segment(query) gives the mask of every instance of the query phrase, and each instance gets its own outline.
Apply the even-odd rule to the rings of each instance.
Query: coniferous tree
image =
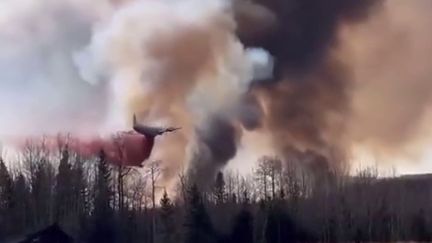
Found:
[[[391,238],[392,216],[389,210],[388,205],[385,199],[383,199],[376,204],[377,208],[374,215],[374,222],[378,223],[377,224],[373,229],[372,236],[373,240],[383,241],[387,242],[391,241]]]
[[[83,166],[82,161],[78,158],[76,158],[72,172],[72,182],[73,180],[72,186],[73,186],[72,190],[74,206],[73,205],[77,224],[78,232],[81,232],[81,235],[85,233],[88,225],[88,217],[90,210],[90,205],[89,190],[85,175]]]
[[[15,233],[21,233],[25,231],[27,227],[29,227],[31,223],[30,218],[31,214],[30,209],[29,198],[31,197],[30,190],[25,178],[21,173],[16,178],[14,184],[14,189],[13,187],[14,192],[13,194],[14,208],[13,212],[14,218]]]
[[[66,219],[68,215],[73,213],[73,193],[72,168],[69,162],[69,152],[66,148],[63,149],[56,178],[55,193],[55,217],[56,221],[62,221]]]
[[[13,208],[13,181],[10,175],[2,158],[0,156],[0,236],[7,234],[11,230],[11,226],[10,222],[12,219],[11,215],[11,211]]]
[[[188,187],[193,178],[180,177],[179,182],[181,186],[176,195],[180,200],[173,202],[165,192],[160,202],[160,207],[153,208],[157,185],[158,167],[149,168],[150,179],[138,174],[130,174],[132,180],[126,180],[112,172],[102,151],[94,169],[92,161],[83,161],[64,150],[57,171],[52,166],[57,163],[46,153],[36,150],[29,153],[22,164],[24,171],[18,165],[13,177],[4,162],[0,160],[0,242],[6,241],[7,236],[24,235],[46,226],[56,219],[60,219],[61,227],[77,239],[89,242],[145,242],[166,243],[177,242],[183,235],[185,242],[230,242],[234,243],[251,242],[263,243],[323,241],[394,241],[401,240],[430,241],[432,237],[430,209],[428,205],[429,191],[418,185],[416,180],[400,178],[395,180],[374,178],[367,175],[359,178],[339,178],[342,183],[330,183],[321,190],[314,190],[314,180],[305,180],[304,174],[299,174],[298,168],[284,168],[283,173],[279,173],[279,166],[271,166],[271,156],[261,160],[261,167],[255,173],[257,181],[250,181],[245,178],[230,176],[229,170],[225,175],[218,173],[212,188],[200,192],[197,186]],[[426,176],[421,178],[421,182],[431,180]],[[151,227],[156,217],[156,228]],[[180,232],[180,226],[184,226],[184,232]]]
[[[36,169],[31,181],[32,206],[33,216],[33,226],[37,228],[42,227],[51,223],[52,223],[53,190],[55,185],[54,172],[52,165],[46,158],[42,158],[36,165]]]
[[[12,178],[2,158],[0,156],[0,208],[1,210],[10,209],[12,205],[13,182]]]
[[[234,243],[253,243],[253,216],[250,211],[247,207],[247,205],[245,205],[235,219],[233,229],[231,235],[231,242]]]
[[[160,232],[161,243],[169,243],[176,242],[175,234],[175,230],[174,211],[175,209],[166,191],[165,190],[162,199],[161,197],[160,204],[160,214],[161,224],[159,232]]]
[[[95,184],[95,188],[94,209],[92,217],[92,229],[90,233],[90,242],[115,242],[115,238],[113,220],[112,196],[111,183],[111,174],[110,170],[106,161],[105,153],[101,150],[99,157],[96,179]]]
[[[430,230],[426,221],[426,217],[425,212],[422,208],[415,213],[415,214],[412,221],[411,228],[412,235],[409,240],[412,240],[420,242],[430,242],[432,238],[431,230]]]
[[[192,243],[213,242],[214,238],[212,226],[211,222],[204,205],[201,194],[196,184],[193,184],[190,188],[188,192],[188,201],[186,207],[187,207],[185,223],[185,243]]]

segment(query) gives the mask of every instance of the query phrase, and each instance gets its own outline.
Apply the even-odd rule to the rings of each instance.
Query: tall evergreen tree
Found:
[[[52,196],[55,183],[54,174],[54,170],[51,163],[45,158],[42,158],[36,165],[36,170],[32,176],[31,185],[32,202],[33,220],[33,226],[37,228],[50,224],[52,221],[52,210],[53,198]]]
[[[0,210],[7,210],[11,208],[12,206],[12,201],[13,185],[13,181],[11,176],[2,158],[0,156]]]
[[[431,231],[428,226],[426,218],[425,209],[421,209],[417,211],[413,217],[411,225],[411,236],[409,240],[412,240],[420,242],[430,242],[432,239],[432,235]]]
[[[111,174],[110,170],[106,161],[106,157],[104,151],[101,151],[99,157],[96,176],[95,187],[94,210],[92,217],[92,229],[90,233],[90,242],[115,242],[112,201],[111,178]]]
[[[0,236],[4,235],[9,233],[11,229],[10,221],[12,220],[11,215],[11,211],[13,208],[13,181],[10,175],[2,158],[0,156]]]
[[[69,153],[66,147],[62,152],[62,155],[60,161],[56,178],[55,193],[55,217],[56,221],[63,221],[70,213],[74,213],[73,210],[73,193],[72,168],[69,162]]]
[[[73,200],[74,204],[73,209],[74,207],[75,216],[77,220],[78,224],[78,231],[83,233],[87,230],[88,223],[87,223],[90,210],[90,205],[89,190],[85,175],[83,166],[82,162],[79,157],[77,157],[74,164],[72,171]]]
[[[204,205],[201,194],[196,184],[193,184],[190,188],[188,192],[188,201],[186,207],[187,207],[185,223],[185,243],[192,243],[213,242],[214,238],[212,226],[211,222]]]
[[[280,204],[275,204],[270,206],[268,210],[267,221],[265,229],[265,234],[266,242],[279,243],[298,242],[298,241],[302,242],[312,240],[312,236],[307,233],[303,228],[299,226],[293,218],[286,212],[284,207]]]
[[[174,213],[175,208],[170,199],[166,191],[165,190],[162,199],[161,197],[160,204],[160,216],[161,222],[160,230],[159,230],[161,238],[160,242],[163,243],[169,243],[176,242],[175,234],[176,232],[175,228]]]
[[[25,178],[21,173],[16,178],[14,184],[14,192],[13,194],[14,208],[13,212],[14,216],[14,233],[21,233],[25,231],[29,227],[31,223],[30,218],[31,214],[30,209],[30,204],[29,199],[31,196],[29,187]]]
[[[253,243],[253,216],[247,206],[244,206],[238,215],[236,216],[234,224],[232,233],[231,234],[231,242],[234,243]]]

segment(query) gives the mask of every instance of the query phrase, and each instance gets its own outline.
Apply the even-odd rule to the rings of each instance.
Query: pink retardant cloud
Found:
[[[134,132],[119,132],[112,136],[106,137],[95,136],[83,138],[83,137],[66,136],[62,135],[56,136],[47,136],[34,139],[35,138],[19,139],[20,140],[15,139],[15,145],[16,143],[21,150],[25,149],[29,143],[37,146],[43,142],[45,148],[49,151],[57,151],[60,147],[66,144],[69,150],[84,158],[89,158],[97,156],[103,150],[106,156],[107,163],[108,162],[115,165],[130,166],[137,166],[141,167],[143,162],[148,159],[152,151],[154,143],[154,137],[144,135]]]

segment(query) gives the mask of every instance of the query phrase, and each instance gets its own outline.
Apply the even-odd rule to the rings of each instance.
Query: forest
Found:
[[[432,177],[424,176],[400,177],[394,176],[380,177],[376,169],[366,168],[351,176],[335,173],[330,170],[312,173],[299,164],[286,162],[275,156],[264,156],[258,160],[252,174],[241,174],[227,170],[219,171],[213,180],[209,178],[205,187],[186,171],[177,174],[175,188],[168,190],[160,185],[164,169],[160,161],[150,161],[142,168],[137,169],[109,165],[102,150],[96,158],[85,160],[69,152],[67,147],[59,148],[58,154],[48,154],[39,146],[28,146],[15,161],[0,160],[0,243],[22,236],[56,223],[77,242],[147,242],[152,243],[253,242],[257,243],[367,241],[432,241],[430,192]]]

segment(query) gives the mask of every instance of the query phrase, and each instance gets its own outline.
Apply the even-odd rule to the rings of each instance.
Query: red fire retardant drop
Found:
[[[134,132],[120,132],[114,136],[107,138],[76,139],[70,139],[67,143],[70,150],[83,157],[91,157],[96,155],[103,150],[106,156],[107,161],[115,165],[130,166],[142,166],[142,164],[151,154],[154,144],[155,136],[147,136]]]
[[[64,136],[50,137],[44,137],[41,142],[39,138],[35,140],[31,139],[21,140],[23,139],[15,139],[15,140],[21,149],[25,149],[29,142],[36,142],[36,146],[42,144],[49,151],[55,151],[62,147],[67,146],[68,150],[75,153],[80,156],[86,158],[96,157],[102,150],[105,154],[107,162],[115,165],[128,166],[135,166],[142,167],[144,161],[150,157],[154,145],[155,137],[168,132],[173,132],[181,128],[167,127],[169,128],[154,127],[150,127],[138,124],[134,114],[133,121],[134,122],[133,131],[127,131],[115,133],[114,135],[107,137],[99,137],[97,136],[84,138],[82,137]]]
[[[144,161],[150,157],[154,145],[155,137],[153,134],[146,135],[133,131],[129,131],[127,132],[120,132],[108,137],[101,137],[97,136],[84,138],[80,137],[59,135],[60,136],[47,136],[34,138],[18,139],[14,139],[12,143],[16,145],[20,150],[24,151],[28,148],[32,147],[37,148],[41,146],[49,152],[57,152],[60,147],[67,146],[68,151],[75,153],[79,156],[85,159],[89,159],[98,156],[102,150],[105,154],[107,162],[115,165],[130,166],[135,166],[142,167]]]

